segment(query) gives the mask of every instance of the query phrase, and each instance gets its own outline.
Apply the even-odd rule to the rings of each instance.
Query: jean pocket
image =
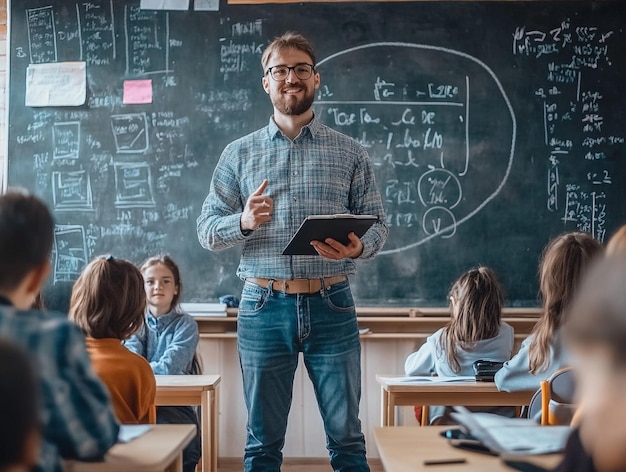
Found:
[[[345,313],[349,313],[355,310],[354,300],[348,282],[343,282],[333,286],[330,290],[325,293],[325,298],[329,308],[336,312]]]
[[[267,290],[254,284],[249,283],[245,283],[242,293],[237,315],[248,315],[255,314],[261,311],[265,305],[267,298]]]

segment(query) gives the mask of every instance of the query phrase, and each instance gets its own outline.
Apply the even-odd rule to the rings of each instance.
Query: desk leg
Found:
[[[202,393],[201,404],[202,413],[201,420],[201,452],[202,472],[213,472],[211,468],[212,453],[211,448],[211,419],[213,415],[212,406],[212,390],[207,390]]]
[[[382,385],[381,387],[381,426],[383,427],[388,426],[388,402],[389,404],[388,392]]]
[[[168,472],[183,472],[183,466],[182,449],[181,451],[177,456],[168,469]]]
[[[387,413],[387,426],[394,426],[396,425],[395,416],[395,398],[393,393],[389,392],[388,391],[387,408],[388,412]]]

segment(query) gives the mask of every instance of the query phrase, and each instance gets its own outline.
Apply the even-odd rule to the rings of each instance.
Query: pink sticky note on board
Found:
[[[123,87],[123,104],[145,104],[152,103],[152,79],[147,79],[145,80],[125,80]]]

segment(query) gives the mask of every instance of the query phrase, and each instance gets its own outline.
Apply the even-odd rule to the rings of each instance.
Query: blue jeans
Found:
[[[280,471],[287,421],[292,399],[293,383],[299,352],[303,353],[304,362],[313,386],[325,429],[327,446],[333,470],[345,472],[369,471],[366,459],[365,441],[358,416],[361,391],[360,344],[354,302],[347,280],[314,294],[288,294],[246,282],[243,289],[238,316],[238,346],[243,379],[245,401],[248,412],[247,437],[244,459],[245,472]]]

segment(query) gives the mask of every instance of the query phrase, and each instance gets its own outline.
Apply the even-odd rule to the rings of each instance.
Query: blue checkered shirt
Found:
[[[229,144],[222,154],[213,175],[209,193],[204,202],[197,224],[198,238],[203,247],[212,250],[224,249],[243,243],[243,250],[237,273],[240,278],[263,277],[279,279],[313,278],[352,274],[356,272],[354,259],[333,260],[317,256],[283,256],[281,252],[304,219],[310,215],[347,213],[379,216],[379,221],[372,226],[362,238],[363,248],[361,259],[372,258],[382,247],[388,234],[382,201],[366,150],[353,139],[324,125],[314,118],[293,141],[284,136],[272,118],[269,125]],[[270,183],[264,193],[274,199],[273,218],[246,236],[241,232],[240,217],[249,195],[255,191],[266,177]]]
[[[99,459],[117,440],[119,426],[113,412],[108,391],[92,369],[83,336],[79,329],[64,316],[59,314],[34,311],[16,311],[13,307],[2,304],[0,308],[0,335],[9,338],[25,347],[31,355],[40,379],[40,404],[42,431],[42,441],[37,471],[56,472],[63,470],[61,458],[84,460]]]

